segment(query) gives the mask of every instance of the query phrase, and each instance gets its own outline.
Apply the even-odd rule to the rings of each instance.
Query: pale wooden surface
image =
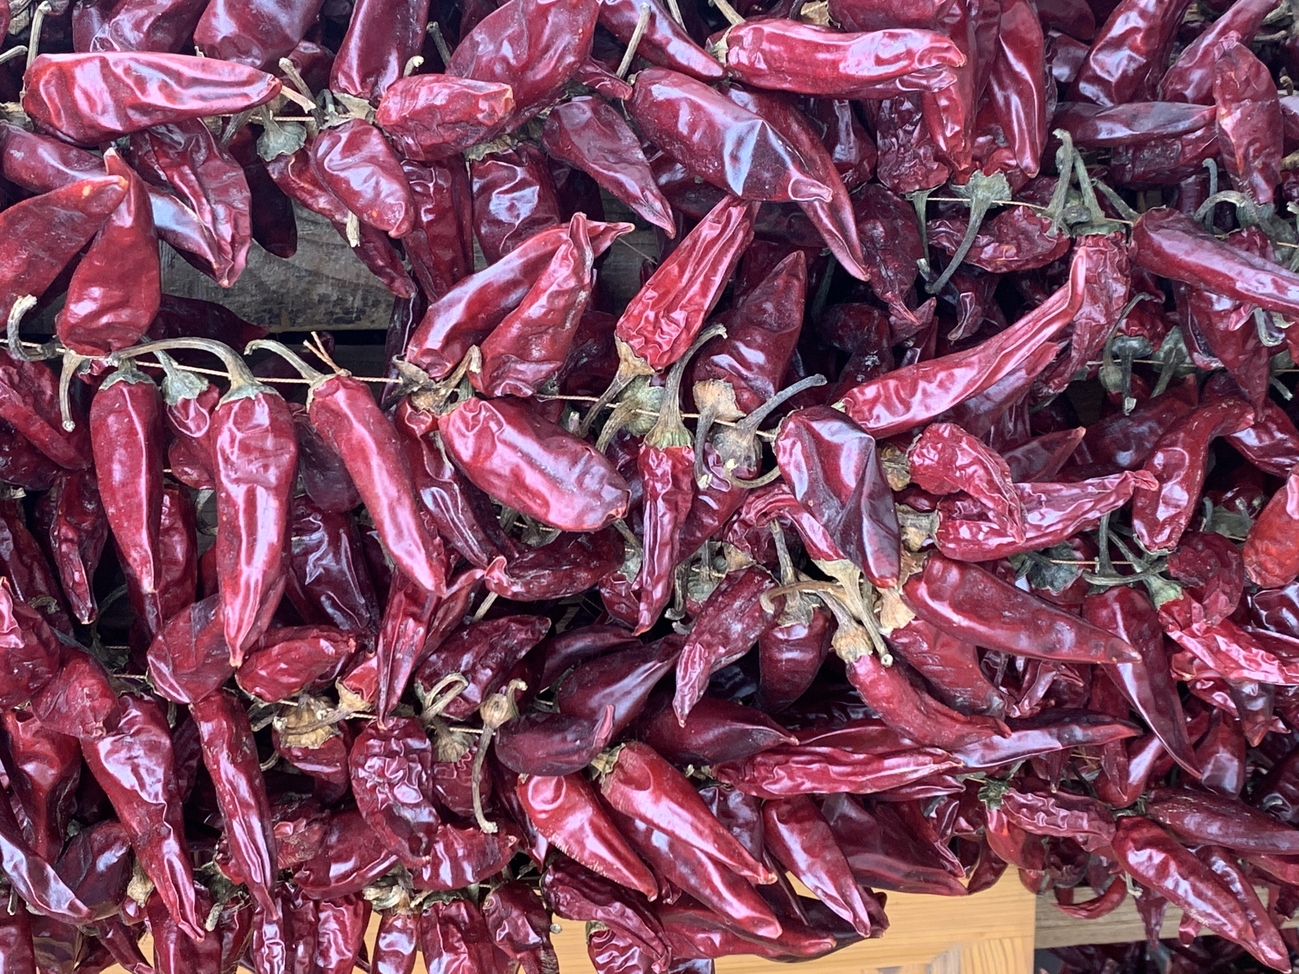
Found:
[[[993,888],[968,898],[888,894],[887,911],[891,926],[882,938],[857,944],[824,958],[799,964],[796,970],[802,974],[1033,974],[1035,902],[1012,872]],[[562,974],[592,974],[594,969],[585,950],[584,923],[560,920],[561,931],[553,936]],[[717,962],[717,974],[775,974],[792,971],[790,966],[749,956],[725,958]],[[107,974],[126,974],[121,968],[114,966]],[[375,930],[373,923],[367,941],[372,947]],[[422,961],[414,974],[427,974]]]
[[[1127,897],[1122,904],[1108,915],[1097,920],[1080,920],[1068,916],[1057,908],[1052,897],[1045,896],[1038,899],[1036,917],[1036,947],[1042,949],[1089,944],[1132,942],[1145,939],[1145,930],[1132,897]],[[1161,939],[1176,939],[1182,916],[1181,910],[1169,905],[1160,931]],[[1267,903],[1267,891],[1261,887],[1256,889],[1263,902]],[[1284,927],[1299,927],[1299,920],[1289,920]]]

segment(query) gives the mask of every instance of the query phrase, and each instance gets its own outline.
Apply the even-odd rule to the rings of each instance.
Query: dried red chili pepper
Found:
[[[22,101],[24,110],[37,124],[74,142],[93,145],[154,126],[215,115],[232,114],[264,104],[280,94],[280,81],[265,72],[214,58],[201,58],[179,54],[134,52],[41,55],[27,70]],[[85,91],[112,92],[112,98],[88,100],[80,96]]]
[[[428,16],[428,0],[368,0],[355,6],[330,70],[330,88],[374,102],[403,77],[409,62],[422,50]]]
[[[484,79],[459,78],[446,75],[416,75],[395,81],[384,92],[376,113],[376,123],[396,144],[406,158],[424,162],[434,161],[451,155],[480,143],[515,111],[515,93],[508,83]]]
[[[558,226],[539,232],[490,266],[466,278],[430,305],[407,346],[406,360],[424,369],[436,378],[444,377],[458,365],[472,345],[482,341],[525,297],[556,251],[569,236],[568,226]],[[632,224],[589,221],[590,237],[594,256],[600,256],[617,237],[631,230]]]
[[[983,647],[1035,658],[1097,663],[1140,663],[1139,653],[1122,640],[1000,580],[977,566],[958,563],[936,555],[929,557],[922,574],[904,584],[905,599],[919,617],[946,632]],[[994,622],[987,614],[994,605],[998,616]]]
[[[542,385],[560,372],[570,351],[593,288],[593,251],[585,217],[576,213],[569,224],[569,238],[562,243],[518,307],[508,314],[480,345],[481,364],[469,369],[469,378],[475,389],[487,396],[531,396]]]
[[[322,130],[310,145],[316,170],[321,180],[361,221],[398,238],[408,234],[414,227],[414,201],[399,160],[377,127],[361,119],[353,118]]]
[[[508,400],[472,400],[462,403],[441,419],[439,428],[445,450],[469,480],[509,506],[554,527],[572,531],[595,531],[626,513],[629,494],[624,480],[607,460],[592,447],[526,407]]]
[[[755,201],[831,200],[830,190],[809,171],[791,145],[769,123],[692,78],[664,68],[654,67],[638,73],[632,98],[625,103],[629,114],[645,136],[697,175],[740,198]]]
[[[646,745],[631,741],[611,753],[600,778],[600,792],[614,809],[695,848],[754,883],[770,882],[771,871],[756,861],[713,817],[688,781],[664,759]]]
[[[195,347],[217,354],[225,364],[232,384],[212,413],[208,435],[213,451],[218,523],[216,557],[221,581],[222,622],[232,665],[238,667],[246,653],[266,629],[287,583],[283,559],[292,490],[297,470],[297,448],[291,412],[279,394],[256,380],[241,361],[223,346],[194,339],[166,342],[174,347]],[[150,351],[149,344],[134,349],[135,355]]]
[[[202,918],[198,916],[188,850],[183,827],[178,787],[172,761],[172,738],[161,707],[150,698],[128,695],[122,698],[123,716],[115,731],[96,741],[82,740],[83,758],[130,835],[138,859],[160,894],[173,920],[192,940],[203,941],[205,933]]]
[[[321,6],[320,0],[294,0],[267,8],[259,7],[249,8],[223,0],[208,4],[194,31],[195,45],[207,59],[260,68],[270,67],[289,54],[304,37],[319,14]]]
[[[676,663],[677,685],[673,700],[673,709],[679,723],[684,723],[691,709],[704,694],[711,674],[740,658],[750,650],[764,631],[772,625],[779,613],[780,605],[764,605],[764,597],[777,587],[775,579],[762,567],[750,566],[736,572],[730,573],[712,593],[694,620],[694,624]]]

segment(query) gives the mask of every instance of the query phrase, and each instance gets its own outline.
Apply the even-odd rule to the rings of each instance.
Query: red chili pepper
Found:
[[[628,113],[646,137],[700,177],[742,199],[754,201],[831,200],[830,190],[815,177],[775,127],[696,80],[668,69],[655,67],[638,73],[632,98],[625,103]]]
[[[418,942],[419,914],[400,908],[381,912],[372,959],[374,974],[412,974],[417,958]]]
[[[440,421],[441,438],[449,456],[470,480],[502,502],[546,524],[570,531],[595,531],[625,514],[629,495],[625,481],[598,451],[523,405],[506,400],[473,400],[462,403]]]
[[[415,205],[415,228],[402,239],[402,246],[411,264],[412,272],[430,300],[446,294],[454,285],[472,272],[474,266],[471,191],[467,171],[452,161],[436,162],[426,167],[404,159],[402,165]],[[395,354],[405,347],[410,335],[403,333],[400,345],[391,351]]]
[[[481,906],[483,917],[497,947],[522,966],[525,974],[542,974],[546,971],[553,971],[558,962],[551,941],[551,917],[535,892],[528,886],[515,880],[495,887],[484,899]]]
[[[145,609],[145,623],[153,632],[163,625],[159,592],[163,574],[159,546],[163,502],[162,399],[156,384],[131,364],[104,381],[91,404],[90,430],[104,510],[128,579],[139,590]]]
[[[766,570],[755,565],[729,574],[712,593],[696,617],[693,626],[676,664],[677,685],[673,701],[673,709],[679,723],[684,723],[693,706],[703,697],[711,674],[740,658],[750,650],[763,632],[772,625],[780,609],[779,604],[769,609],[764,604],[764,596],[777,587],[775,580]]]
[[[931,555],[922,574],[911,579],[904,586],[905,599],[919,617],[954,636],[983,647],[1041,659],[1101,663],[1140,663],[1140,655],[1126,642],[996,578],[980,568]],[[988,615],[995,606],[995,621]]]
[[[470,173],[474,203],[472,210],[475,235],[488,262],[493,263],[539,231],[564,223],[558,190],[546,159],[540,149],[525,143],[509,150],[494,152],[470,163]]]
[[[610,754],[610,760],[600,779],[601,794],[616,811],[697,849],[746,879],[758,883],[770,882],[771,871],[759,863],[713,817],[684,776],[648,746],[631,741]]]
[[[39,125],[72,141],[92,145],[155,126],[216,115],[233,114],[264,104],[280,94],[280,81],[267,73],[217,58],[161,53],[108,53],[42,55],[27,69],[22,104],[27,114]],[[83,91],[112,92],[112,98],[84,99]]]
[[[418,56],[422,50],[428,16],[428,0],[367,0],[354,6],[348,26],[331,67],[329,87],[373,102],[383,96],[390,87],[401,79],[411,58]]]
[[[86,763],[130,835],[138,859],[161,896],[176,924],[194,941],[204,940],[203,920],[197,912],[189,852],[185,839],[177,782],[172,761],[172,738],[161,707],[149,698],[128,695],[122,698],[123,716],[115,731],[96,741],[82,740],[82,750]]]
[[[1172,102],[1185,102],[1209,106],[1214,102],[1212,88],[1218,55],[1218,44],[1231,32],[1238,33],[1242,43],[1250,43],[1266,18],[1276,7],[1271,0],[1246,0],[1234,4],[1185,47],[1159,81],[1159,98]]]
[[[653,64],[680,72],[704,81],[721,81],[725,76],[725,70],[717,61],[698,46],[684,27],[656,0],[647,0],[649,11],[645,27],[636,50],[638,54]],[[623,45],[629,44],[639,22],[642,5],[633,0],[614,0],[599,4],[599,22]]]
[[[524,298],[564,241],[570,239],[567,225],[542,230],[490,266],[466,278],[437,300],[432,302],[407,346],[406,359],[439,379],[452,371],[472,346],[482,341]],[[616,238],[632,228],[631,224],[590,221],[589,226],[593,255],[599,257]]]
[[[399,160],[377,127],[361,119],[354,118],[324,129],[311,143],[314,164],[321,181],[362,221],[398,239],[414,229],[414,202]]]
[[[395,81],[384,91],[375,116],[376,123],[396,144],[406,158],[422,162],[438,160],[478,144],[513,114],[516,106],[514,91],[508,83],[432,74],[412,76]]]
[[[471,367],[468,374],[475,389],[487,396],[531,396],[542,385],[559,373],[568,356],[593,288],[593,252],[585,217],[576,213],[569,224],[569,239],[563,242],[521,303],[485,338],[480,347],[482,360],[479,368]]]
[[[917,427],[968,398],[983,391],[1013,371],[1058,333],[1081,307],[1090,258],[1081,248],[1074,256],[1069,283],[1005,331],[971,349],[900,368],[852,389],[841,399],[846,413],[874,437],[885,437]]]
[[[261,7],[249,8],[227,0],[207,4],[194,32],[195,45],[206,58],[217,63],[221,61],[258,68],[270,67],[289,54],[305,36],[320,13],[320,4],[315,0],[295,0],[266,8]]]

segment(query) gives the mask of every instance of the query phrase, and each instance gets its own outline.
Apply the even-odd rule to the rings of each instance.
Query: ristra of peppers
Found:
[[[439,540],[427,532],[416,505],[416,492],[413,476],[397,431],[382,411],[366,385],[343,369],[329,376],[315,369],[279,342],[260,340],[250,343],[247,350],[268,349],[283,357],[304,377],[310,380],[307,396],[308,415],[314,427],[343,460],[393,562],[423,589],[440,597],[446,590],[446,557]]]
[[[644,491],[643,554],[639,583],[640,595],[636,633],[645,632],[654,625],[671,597],[683,525],[691,509],[694,496],[694,453],[691,434],[684,425],[679,404],[680,386],[687,365],[696,351],[713,338],[726,336],[723,326],[713,325],[699,334],[686,353],[670,369],[665,383],[661,409],[656,424],[643,439],[637,461]]]
[[[114,359],[144,355],[159,349],[187,348],[209,352],[224,361],[231,386],[213,411],[209,430],[216,480],[217,531],[215,549],[220,588],[223,630],[230,653],[231,666],[237,667],[267,628],[287,582],[284,559],[291,501],[297,473],[297,444],[291,412],[280,394],[257,380],[237,353],[217,341],[186,338],[145,344],[115,354]]]

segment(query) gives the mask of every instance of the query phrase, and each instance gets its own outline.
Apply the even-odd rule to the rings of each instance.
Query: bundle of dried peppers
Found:
[[[1245,957],[1290,971],[1299,899],[1299,342],[1299,10],[1288,0],[507,0],[16,0],[0,5],[0,309],[8,320],[0,371],[0,973],[92,974],[118,963],[134,974],[410,974],[421,951],[430,972],[554,974],[553,919],[582,922],[600,974],[707,974],[719,956],[811,959],[885,932],[887,891],[962,897],[990,887],[1008,868],[1071,916],[1096,919],[1134,895],[1150,944],[1062,951],[1067,971],[1225,971]],[[385,376],[353,376],[327,328],[293,349],[218,304],[164,293],[160,241],[226,288],[258,249],[291,260],[301,212],[320,214],[393,296]],[[634,233],[644,266],[630,301],[614,302],[606,259]],[[1157,940],[1169,904],[1182,910],[1181,941]]]

